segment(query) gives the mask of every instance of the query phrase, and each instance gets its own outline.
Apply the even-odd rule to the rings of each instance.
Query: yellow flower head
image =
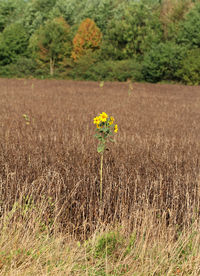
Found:
[[[95,117],[94,120],[94,124],[99,125],[100,121],[100,118],[99,117]]]
[[[114,121],[114,117],[112,116],[110,116],[110,120],[109,125],[112,125]]]
[[[103,113],[99,115],[101,116],[99,116],[101,121],[104,122],[106,122],[108,117],[108,116],[105,112],[101,112]]]
[[[118,127],[117,123],[114,127],[114,132],[117,133],[118,131]]]

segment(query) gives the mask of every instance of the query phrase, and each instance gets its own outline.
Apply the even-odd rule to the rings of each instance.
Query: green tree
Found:
[[[190,46],[188,47],[191,48],[200,48],[200,3],[196,3],[194,7],[190,10],[186,16],[185,20],[181,23],[180,30],[178,34],[178,43],[179,43]]]
[[[114,11],[119,2],[118,0],[100,0],[102,1],[96,0],[57,0],[55,5],[50,13],[51,18],[53,18],[61,16],[72,26],[73,25],[80,24],[84,19],[88,18],[92,19],[101,30],[103,34],[105,33],[107,24],[109,20],[113,17]]]
[[[50,75],[53,75],[55,66],[65,58],[63,57],[70,57],[71,51],[71,45],[70,28],[66,21],[61,17],[60,18],[56,18],[52,21],[50,20],[45,23],[45,25],[40,27],[39,30],[34,33],[31,38],[29,48],[32,52],[34,57],[37,62],[41,67],[45,67],[49,64],[50,71]]]
[[[163,26],[165,40],[171,40],[175,41],[177,37],[177,33],[179,32],[180,24],[183,20],[184,20],[185,16],[194,4],[192,0],[162,0],[160,6],[160,21],[162,22],[162,26]]]
[[[85,4],[86,4],[86,0],[57,0],[54,6],[50,12],[49,16],[50,18],[63,17],[68,23],[71,26],[77,23],[81,23],[81,19],[80,15],[82,11]]]
[[[26,6],[26,2],[23,0],[1,0],[0,3],[0,32],[2,32],[6,27],[7,26],[12,23],[16,23],[16,21],[20,21],[23,13],[24,7]]]
[[[37,30],[39,29],[42,24],[43,26],[45,22],[49,19],[49,15],[54,6],[56,2],[56,0],[30,0],[29,2],[28,0],[26,7],[24,11],[23,18],[22,16],[23,23],[28,33],[31,35]]]
[[[107,51],[107,56],[111,57],[115,59],[124,59],[131,58],[135,56],[143,55],[150,48],[152,44],[159,43],[162,37],[162,31],[161,24],[159,20],[158,15],[154,13],[152,6],[148,6],[148,5],[141,2],[124,2],[116,8],[114,17],[110,20],[108,24],[103,46],[103,49],[106,54]]]
[[[113,17],[116,6],[117,4],[118,6],[118,1],[108,0],[100,0],[102,1],[96,0],[91,0],[89,1],[85,1],[85,4],[82,9],[79,15],[79,17],[82,21],[83,20],[86,18],[91,18],[101,30],[103,34],[105,34],[108,22]]]
[[[180,65],[186,51],[186,49],[172,42],[168,42],[166,43],[160,43],[160,44],[153,47],[149,52],[145,54],[143,63],[142,68],[142,73],[145,80],[149,82],[157,82],[163,80],[177,80],[177,78],[176,74],[180,67]]]
[[[27,50],[29,37],[21,23],[14,23],[9,25],[4,29],[4,30],[0,36],[0,65],[4,65],[15,62],[20,56],[26,56],[27,54]]]

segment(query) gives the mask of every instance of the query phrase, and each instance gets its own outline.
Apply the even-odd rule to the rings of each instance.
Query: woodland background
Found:
[[[25,0],[0,0],[0,77],[31,77],[46,78],[51,77],[64,79],[105,80],[110,80],[127,81],[125,80],[154,82],[169,81],[195,85],[200,85],[200,0],[122,0]]]

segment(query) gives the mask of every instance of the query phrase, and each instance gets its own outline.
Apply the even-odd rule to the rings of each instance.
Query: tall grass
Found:
[[[200,100],[199,87],[138,84],[134,84],[132,94],[128,96],[128,84],[105,83],[102,90],[97,83],[64,81],[8,80],[0,80],[0,211],[1,219],[0,223],[1,233],[0,274],[5,275],[177,275],[199,275],[199,230],[200,192],[199,169],[200,137]],[[116,138],[117,144],[111,147],[104,155],[103,196],[103,212],[99,212],[100,208],[99,192],[99,157],[96,151],[96,143],[93,137],[94,132],[92,118],[103,110],[116,117],[120,130]],[[23,114],[28,116],[30,124],[26,124]]]

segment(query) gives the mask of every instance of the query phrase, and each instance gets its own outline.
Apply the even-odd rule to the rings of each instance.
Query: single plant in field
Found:
[[[99,87],[102,88],[104,87],[104,81],[102,81],[99,83]]]
[[[30,124],[30,119],[28,115],[24,114],[23,115],[24,118],[27,126],[28,125]]]
[[[130,96],[133,91],[133,87],[132,82],[129,78],[127,81],[128,87],[128,95]]]
[[[106,148],[108,142],[114,142],[114,141],[111,137],[115,135],[113,134],[118,132],[118,125],[113,123],[115,120],[113,116],[110,116],[104,112],[103,111],[100,115],[94,118],[94,123],[96,126],[96,132],[95,136],[98,140],[99,142],[97,148],[97,152],[100,153],[101,157],[100,172],[100,201],[102,201],[102,181],[103,163],[103,155]]]

